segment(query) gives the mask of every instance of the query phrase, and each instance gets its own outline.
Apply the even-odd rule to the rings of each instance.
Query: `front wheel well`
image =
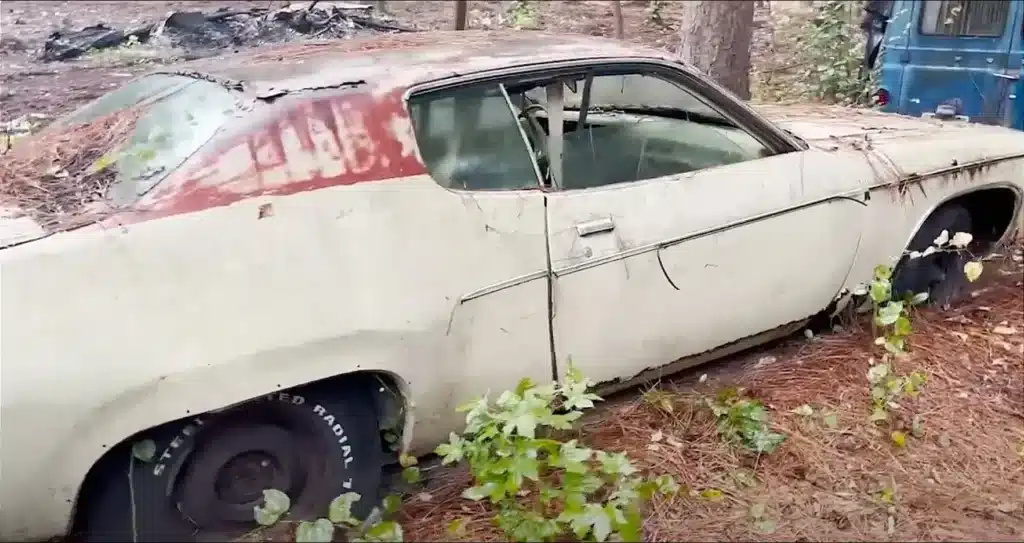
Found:
[[[397,462],[397,451],[408,442],[405,434],[406,424],[410,419],[408,394],[405,381],[393,373],[382,371],[360,371],[327,378],[286,389],[270,390],[263,394],[232,405],[224,409],[178,419],[159,424],[126,437],[110,448],[93,463],[79,486],[73,505],[67,532],[72,534],[80,522],[82,497],[87,495],[101,483],[111,465],[133,453],[133,445],[146,439],[147,435],[169,428],[181,428],[200,418],[229,412],[266,398],[284,394],[301,394],[303,390],[314,388],[322,390],[336,388],[340,391],[357,387],[367,390],[372,396],[382,443],[388,456],[384,456],[384,463]]]
[[[1005,236],[1013,229],[1015,216],[1020,210],[1019,194],[1011,188],[1003,187],[992,187],[973,191],[956,197],[944,203],[940,207],[955,205],[962,207],[971,215],[972,233],[976,244],[973,250],[980,254],[992,251],[1000,241],[1005,241]]]

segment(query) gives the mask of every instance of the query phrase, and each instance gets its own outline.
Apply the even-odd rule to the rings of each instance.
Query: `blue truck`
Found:
[[[862,27],[867,37],[864,56],[865,66],[879,72],[879,85],[874,98],[883,111],[915,116],[955,117],[981,123],[1001,125],[1024,131],[1024,87],[1021,80],[1024,25],[1024,0],[873,0],[866,3]]]

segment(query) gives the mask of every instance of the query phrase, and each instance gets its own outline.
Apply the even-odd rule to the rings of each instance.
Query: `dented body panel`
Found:
[[[445,189],[431,178],[420,154],[406,104],[409,88],[470,73],[486,74],[583,59],[673,63],[668,54],[623,43],[580,37],[467,32],[275,48],[197,70],[231,87],[253,105],[252,114],[223,131],[136,203],[80,228],[0,250],[2,338],[0,525],[0,540],[41,538],[64,533],[85,474],[108,448],[138,432],[175,419],[225,408],[279,390],[350,372],[377,371],[396,376],[406,400],[406,448],[424,453],[463,423],[454,406],[478,394],[512,388],[523,376],[542,382],[562,373],[569,358],[594,380],[624,383],[674,370],[792,330],[901,252],[929,212],[950,198],[985,187],[1008,186],[1018,195],[1016,220],[1024,187],[1024,134],[1008,130],[823,108],[760,106],[754,108],[799,138],[788,153],[669,177],[583,190],[462,191]]]

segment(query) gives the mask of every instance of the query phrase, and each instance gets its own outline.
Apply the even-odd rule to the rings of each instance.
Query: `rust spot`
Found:
[[[273,215],[273,211],[272,204],[266,203],[259,206],[258,211],[258,220],[274,216]]]
[[[227,205],[256,196],[273,195],[280,196],[333,187],[423,174],[427,171],[415,152],[410,152],[411,123],[402,98],[403,88],[375,96],[369,89],[365,92],[313,99],[299,103],[252,131],[192,159],[142,200],[132,217],[122,217],[122,221],[134,222]]]

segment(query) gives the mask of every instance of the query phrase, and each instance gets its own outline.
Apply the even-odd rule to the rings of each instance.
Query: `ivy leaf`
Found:
[[[929,298],[929,292],[922,292],[914,295],[911,299],[911,305],[919,305],[925,303]]]
[[[891,301],[879,308],[877,318],[880,325],[892,325],[899,319],[902,314],[904,307],[903,302]]]
[[[401,506],[401,496],[394,494],[390,494],[384,498],[383,505],[385,512],[392,514],[397,512]],[[422,497],[422,493],[420,498],[425,501],[429,501],[429,497]]]
[[[870,384],[875,384],[879,383],[888,376],[889,369],[887,364],[877,364],[870,367],[867,373],[867,378]]]
[[[404,481],[409,484],[415,484],[420,482],[422,478],[419,468],[411,466],[404,469],[401,474]]]
[[[910,335],[912,328],[910,320],[906,316],[900,315],[896,320],[894,324],[894,332],[899,335],[904,336]]]
[[[869,292],[871,300],[877,303],[883,303],[891,298],[891,286],[888,280],[876,280],[871,283]]]
[[[933,245],[937,247],[941,247],[947,244],[950,238],[948,230],[942,230],[939,236],[933,240]]]
[[[296,543],[331,543],[333,539],[335,527],[328,519],[320,518],[314,522],[304,521],[300,522],[296,530],[295,539]]]
[[[290,499],[284,492],[274,489],[267,489],[263,491],[264,504],[261,506],[254,506],[254,520],[262,526],[270,526],[276,523],[290,508]]]
[[[354,492],[348,492],[338,496],[331,501],[328,508],[328,517],[330,522],[338,524],[347,524],[353,526],[357,525],[359,521],[355,519],[351,512],[352,505],[361,499],[361,495]]]
[[[964,273],[969,282],[973,282],[977,280],[981,275],[983,271],[983,264],[979,261],[972,261],[964,264]]]

